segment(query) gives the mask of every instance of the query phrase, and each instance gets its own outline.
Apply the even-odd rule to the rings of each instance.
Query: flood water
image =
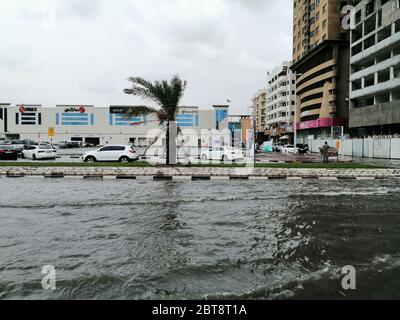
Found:
[[[252,299],[326,299],[400,298],[400,180],[374,181],[223,181],[217,182],[129,181],[27,178],[0,178],[0,299]],[[357,272],[357,290],[347,291],[341,287],[340,270],[345,265],[353,265]],[[56,290],[43,290],[41,269],[47,264],[56,268]]]

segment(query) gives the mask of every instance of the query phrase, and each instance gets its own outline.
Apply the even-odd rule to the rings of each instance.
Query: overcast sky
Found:
[[[130,85],[126,80],[130,76],[140,76],[150,80],[167,79],[177,73],[189,83],[182,104],[209,108],[214,104],[225,104],[227,99],[231,99],[232,113],[245,113],[250,105],[252,94],[265,84],[267,71],[291,56],[292,0],[61,0],[0,0],[0,75],[0,103],[53,105],[60,104],[93,104],[106,107],[111,104],[137,104],[142,102],[135,97],[123,95],[122,90]]]

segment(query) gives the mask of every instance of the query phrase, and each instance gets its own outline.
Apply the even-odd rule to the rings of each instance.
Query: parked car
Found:
[[[273,145],[273,152],[281,152],[282,145],[278,143],[274,144]]]
[[[59,141],[55,144],[59,149],[63,149],[68,148],[68,146],[67,148],[68,142],[66,141]]]
[[[69,141],[59,141],[57,144],[57,146],[61,149],[65,149],[80,148],[82,143],[83,142]]]
[[[90,151],[82,156],[82,160],[86,162],[120,162],[125,163],[139,160],[139,157],[135,149],[129,146],[119,145],[108,145],[103,147],[96,150]]]
[[[51,146],[43,145],[38,145],[36,146],[30,146],[23,150],[22,153],[22,158],[27,159],[39,160],[40,159],[56,159],[57,155],[57,150]]]
[[[244,156],[242,152],[242,151],[235,149],[231,147],[227,147],[223,146],[225,147],[214,147],[202,152],[201,157],[202,160],[212,160],[229,161],[233,161],[235,162],[244,160]]]
[[[18,152],[13,146],[9,145],[1,145],[0,148],[0,159],[3,160],[17,160],[18,158]]]
[[[306,153],[310,150],[309,149],[308,145],[304,144],[296,144],[298,154],[308,154]]]
[[[68,143],[70,146],[70,148],[80,148],[82,143],[83,142],[70,141],[72,142],[68,142]]]
[[[10,145],[14,146],[16,150],[20,153],[25,149],[30,146],[34,146],[39,144],[38,143],[32,140],[28,139],[25,139],[21,140],[12,140],[10,143]]]
[[[281,152],[285,154],[296,154],[298,153],[298,149],[293,146],[295,145],[286,145],[281,148]]]
[[[21,140],[14,140],[10,142],[10,146],[11,145],[16,149],[18,153],[21,153],[25,148],[26,147],[23,141]]]

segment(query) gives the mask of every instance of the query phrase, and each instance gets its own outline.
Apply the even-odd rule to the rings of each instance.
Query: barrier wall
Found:
[[[353,156],[362,157],[363,157],[364,146],[363,139],[353,139],[352,142],[353,143],[352,150],[353,151],[352,154]]]
[[[370,138],[363,140],[363,157],[369,158],[373,158],[374,156],[374,151],[373,147],[374,143],[374,139]]]
[[[339,149],[339,155],[343,156],[372,158],[391,159],[400,159],[400,138],[368,138],[364,139],[358,139],[334,140],[330,139],[310,140],[309,145],[310,151],[314,153],[319,153],[320,148],[324,145],[325,141],[331,146]]]
[[[374,153],[374,158],[390,159],[391,139],[374,139],[374,147],[373,145]]]
[[[400,159],[400,138],[394,138],[396,139],[391,139],[391,159]]]

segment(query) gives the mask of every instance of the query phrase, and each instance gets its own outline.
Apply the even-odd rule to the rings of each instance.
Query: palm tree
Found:
[[[128,79],[132,84],[132,88],[126,89],[124,91],[125,93],[140,97],[154,102],[159,106],[159,110],[152,107],[144,107],[132,108],[127,111],[125,115],[128,117],[132,117],[140,115],[155,114],[158,120],[161,125],[166,125],[166,153],[167,159],[165,164],[170,165],[170,147],[176,149],[176,133],[170,141],[170,122],[175,120],[178,107],[181,99],[186,88],[186,81],[181,80],[179,76],[175,75],[170,81],[165,80],[161,81],[150,82],[140,77],[132,77]]]

